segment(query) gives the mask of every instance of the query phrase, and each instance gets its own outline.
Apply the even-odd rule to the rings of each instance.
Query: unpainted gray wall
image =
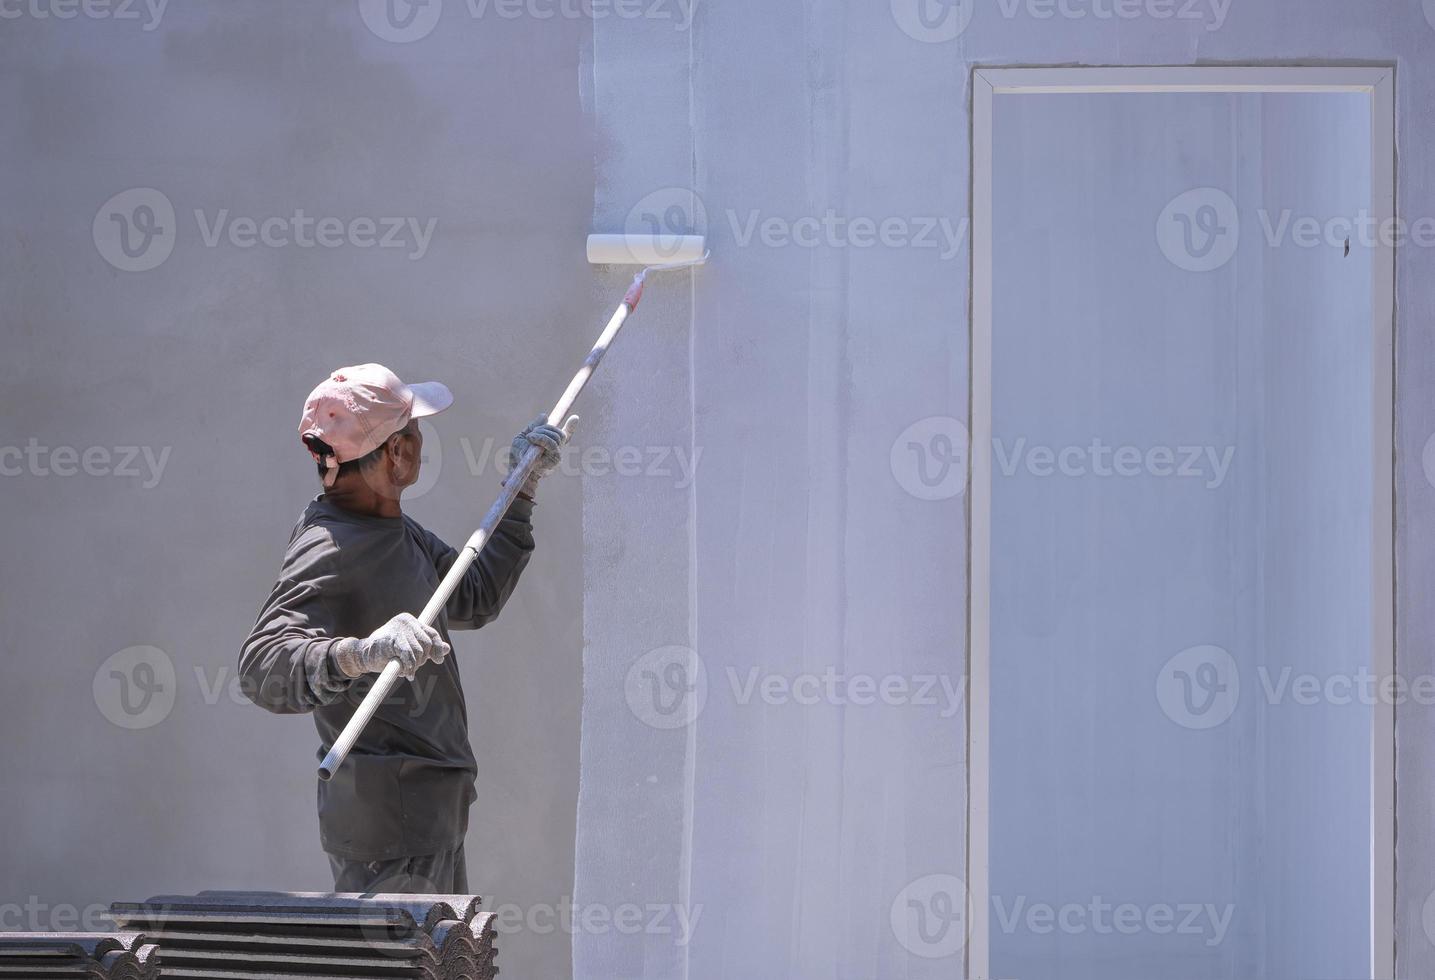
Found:
[[[561,391],[605,316],[590,306],[583,243],[591,213],[593,133],[580,101],[580,61],[590,33],[584,18],[503,17],[450,0],[426,37],[388,41],[366,25],[382,4],[199,1],[170,4],[152,30],[150,15],[42,17],[11,3],[0,25],[0,418],[0,446],[145,447],[168,455],[160,478],[118,476],[52,475],[49,456],[0,480],[5,512],[0,522],[0,726],[8,749],[0,755],[0,928],[66,926],[69,907],[207,888],[330,888],[314,812],[316,735],[308,718],[276,718],[229,695],[238,648],[273,580],[290,528],[318,484],[295,432],[305,394],[335,366],[377,359],[411,380],[445,380],[458,400],[430,429],[429,489],[409,510],[451,543],[466,538],[496,493],[501,475],[490,456]],[[571,895],[580,689],[580,483],[576,470],[546,482],[535,520],[539,551],[501,620],[481,633],[458,636],[480,776],[468,847],[472,887],[508,907],[501,962],[506,976],[563,977],[569,973],[569,936],[549,921]],[[428,249],[363,246],[363,237],[334,247],[205,244],[203,222],[276,216],[437,219]],[[100,252],[91,228],[107,199],[132,187],[159,190],[176,211],[172,254],[150,271],[121,271]],[[126,719],[107,657],[138,644],[159,649],[176,674],[132,731],[111,723],[98,704]]]

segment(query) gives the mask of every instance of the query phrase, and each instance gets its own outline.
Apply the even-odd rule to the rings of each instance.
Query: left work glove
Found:
[[[577,420],[576,416],[571,417],[561,429],[546,423],[547,415],[540,415],[515,437],[509,449],[508,462],[510,474],[531,446],[536,445],[543,450],[535,463],[520,493],[525,496],[533,497],[540,479],[558,467],[561,461],[561,448],[570,438],[573,426]]]

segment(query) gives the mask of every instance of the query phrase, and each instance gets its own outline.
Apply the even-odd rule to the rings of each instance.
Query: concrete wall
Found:
[[[5,4],[0,27],[0,412],[3,447],[147,447],[165,463],[157,480],[139,457],[137,475],[53,475],[79,465],[58,451],[21,463],[7,455],[0,526],[0,726],[8,749],[0,754],[0,928],[66,926],[67,907],[212,887],[318,889],[331,885],[314,814],[315,733],[308,718],[274,718],[229,694],[237,650],[272,582],[290,527],[317,485],[295,431],[304,394],[338,364],[379,359],[407,378],[445,379],[459,401],[429,429],[431,488],[410,511],[451,542],[468,536],[501,479],[489,456],[560,392],[603,317],[590,304],[582,244],[591,215],[593,141],[578,81],[590,25],[582,18],[509,17],[451,0],[432,24],[429,6],[406,32],[388,28],[382,4],[251,2],[174,2],[154,25],[143,4],[124,8],[139,18],[89,15],[68,4]],[[468,848],[473,887],[511,906],[501,963],[507,976],[567,976],[570,938],[549,919],[571,894],[580,691],[580,491],[576,472],[546,484],[536,520],[539,552],[501,621],[458,639],[481,775]],[[295,215],[314,217],[437,219],[425,252],[410,230],[396,249],[369,244],[362,223],[334,247],[234,245],[231,221]],[[149,248],[131,227],[135,263],[165,259],[149,271],[126,271],[111,217],[160,198],[108,199],[130,188],[155,188],[175,209]],[[113,669],[129,681],[129,715]],[[94,452],[91,472],[119,465]],[[214,246],[203,235],[225,220]]]
[[[1410,220],[1435,214],[1430,162],[1435,6],[1415,0],[1064,4],[727,0],[698,7],[690,31],[660,17],[595,23],[592,93],[600,150],[595,224],[606,228],[704,225],[713,242],[714,265],[668,285],[650,319],[660,338],[612,374],[610,432],[650,427],[702,454],[694,487],[630,483],[585,494],[586,553],[584,755],[578,830],[578,904],[670,903],[698,922],[690,937],[673,928],[579,931],[574,967],[578,976],[952,976],[961,955],[948,905],[964,874],[965,715],[919,704],[857,705],[849,687],[802,705],[793,685],[806,678],[963,678],[965,498],[943,480],[937,454],[920,473],[904,445],[944,452],[967,423],[967,239],[944,251],[940,221],[962,230],[968,216],[970,71],[976,65],[1380,62],[1397,65],[1401,210]],[[1429,322],[1435,307],[1424,248],[1408,247],[1399,258],[1398,474],[1399,670],[1409,679],[1432,673],[1434,564],[1427,560],[1435,478]],[[1410,703],[1400,709],[1398,937],[1402,977],[1428,974],[1435,959],[1435,914],[1424,912],[1435,861],[1428,821],[1435,713]],[[752,669],[775,686],[746,695]],[[931,932],[917,935],[911,909],[929,916]]]

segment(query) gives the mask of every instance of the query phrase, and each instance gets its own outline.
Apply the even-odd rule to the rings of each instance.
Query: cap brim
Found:
[[[447,386],[439,382],[414,383],[408,386],[413,395],[412,419],[422,418],[439,414],[451,406],[454,400],[454,396]]]

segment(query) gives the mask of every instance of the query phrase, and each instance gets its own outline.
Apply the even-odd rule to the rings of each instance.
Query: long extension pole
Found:
[[[525,483],[542,452],[541,446],[531,445],[505,480],[500,494],[419,616],[424,625],[432,626],[471,566],[483,550]],[[547,417],[548,425],[563,427],[570,411],[630,314],[636,309],[641,299],[646,275],[650,272],[699,264],[700,260],[646,268],[636,276],[622,303],[613,315],[579,370]],[[361,733],[400,678],[400,663],[395,659],[386,665],[320,765],[318,773],[321,780],[329,781],[343,763]]]

